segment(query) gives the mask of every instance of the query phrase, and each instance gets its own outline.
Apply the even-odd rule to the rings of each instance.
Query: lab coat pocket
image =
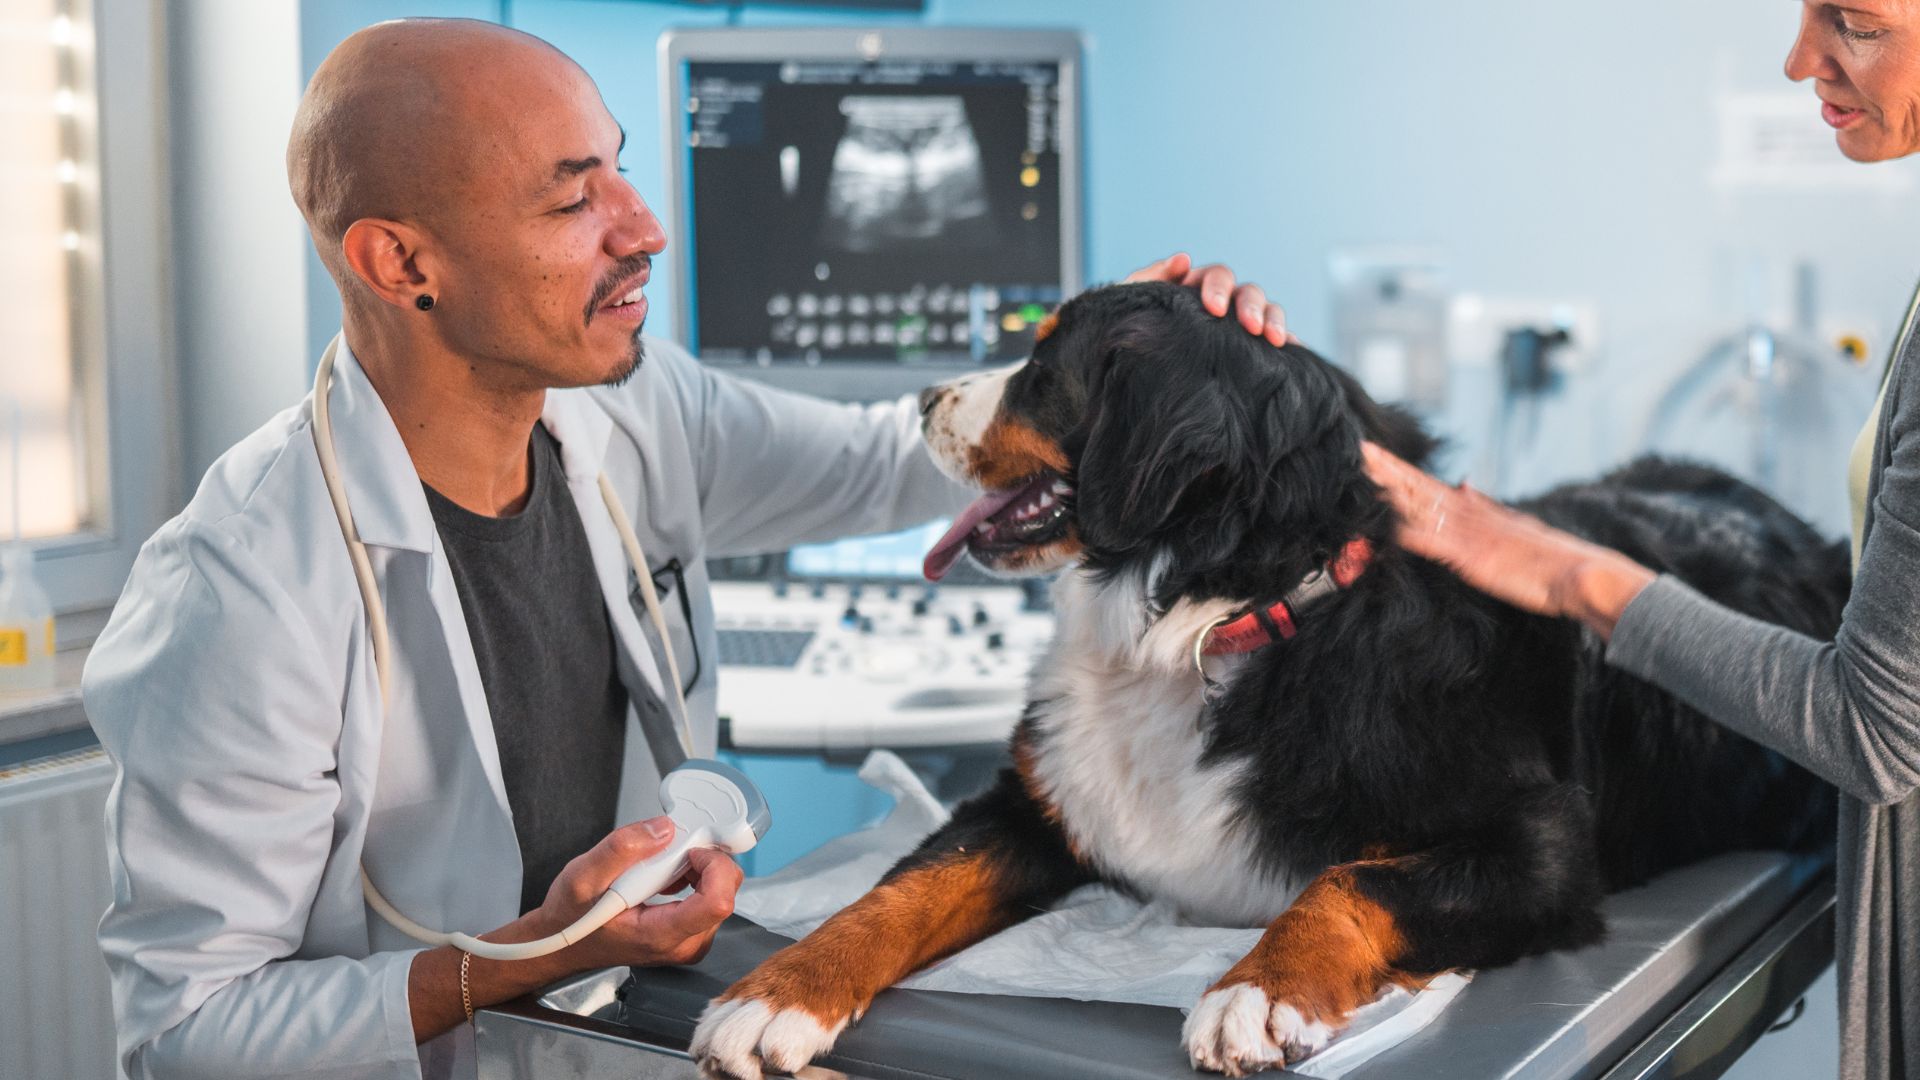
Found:
[[[683,694],[690,695],[704,674],[705,658],[700,655],[697,642],[692,633],[691,598],[687,590],[683,564],[677,556],[651,572],[652,583],[668,633],[668,642],[677,665]],[[648,641],[653,645],[661,672],[668,671],[664,657],[660,655],[652,618],[647,609],[637,574],[630,573],[628,599]]]

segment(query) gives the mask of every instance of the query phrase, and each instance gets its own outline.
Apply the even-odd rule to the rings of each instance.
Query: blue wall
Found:
[[[1801,6],[1788,0],[1588,0],[1584,2],[1384,0],[930,0],[925,15],[881,16],[889,24],[1076,27],[1085,34],[1088,277],[1107,281],[1179,247],[1231,265],[1287,304],[1292,327],[1311,344],[1332,339],[1327,257],[1334,248],[1371,245],[1423,246],[1444,252],[1455,287],[1485,294],[1588,301],[1599,310],[1603,342],[1597,368],[1545,419],[1535,452],[1515,469],[1514,491],[1598,469],[1634,449],[1648,404],[1705,345],[1745,319],[1741,268],[1760,259],[1783,281],[1790,262],[1806,259],[1820,270],[1826,310],[1884,350],[1920,270],[1915,194],[1822,190],[1742,194],[1714,186],[1719,93],[1789,89],[1779,70]],[[643,0],[309,0],[301,13],[303,79],[341,38],[369,22],[404,15],[453,15],[504,21],[545,38],[584,64],[629,135],[625,161],[641,192],[659,202],[664,192],[655,43],[667,27],[724,25],[727,11]],[[1845,527],[1839,483],[1856,418],[1844,417],[1808,467],[1835,480],[1821,523],[1834,533]],[[314,357],[338,324],[338,300],[315,259],[308,284]],[[741,25],[845,24],[853,14],[745,5]],[[1485,390],[1445,418],[1467,464],[1489,410]],[[654,331],[668,334],[676,283],[665,262],[655,284]],[[1920,161],[1871,167],[1911,181]]]
[[[1444,251],[1456,286],[1484,293],[1589,300],[1601,310],[1605,366],[1589,391],[1592,407],[1625,432],[1672,372],[1745,314],[1738,269],[1755,257],[1771,261],[1783,281],[1789,261],[1808,258],[1819,268],[1828,308],[1884,348],[1920,268],[1912,196],[1829,192],[1731,194],[1713,186],[1717,92],[1786,89],[1780,68],[1800,6],[1785,0],[1617,0],[1571,4],[1516,0],[1439,4],[1426,0],[1102,0],[930,0],[925,16],[883,16],[896,24],[1078,27],[1086,35],[1089,275],[1107,280],[1177,247],[1232,265],[1286,302],[1294,328],[1311,344],[1332,334],[1326,256],[1337,246],[1414,243]],[[505,7],[512,24],[548,39],[584,64],[630,134],[626,162],[645,195],[665,192],[656,91],[655,39],[668,26],[722,25],[727,13],[697,6],[636,0],[516,0]],[[499,0],[317,1],[303,5],[302,50],[307,73],[348,32],[371,21],[410,13],[499,18]],[[847,13],[746,5],[742,25],[846,23]],[[314,353],[337,323],[337,303],[323,278],[312,283]],[[673,305],[663,293],[654,329],[667,333]],[[1568,457],[1573,469],[1601,464],[1586,452]],[[1913,174],[1914,162],[1872,167]]]

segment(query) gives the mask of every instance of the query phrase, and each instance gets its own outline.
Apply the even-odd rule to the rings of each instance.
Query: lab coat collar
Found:
[[[335,338],[336,352],[330,402],[334,446],[346,492],[350,493],[354,526],[361,540],[368,545],[432,553],[436,532],[422,484],[389,411],[341,333]]]
[[[420,478],[389,411],[341,333],[336,339],[338,346],[330,405],[336,451],[346,489],[351,492],[355,526],[363,542],[369,545],[432,553],[436,531]],[[570,483],[598,479],[613,426],[611,416],[587,400],[587,390],[548,391],[540,420],[560,445],[562,466]]]
[[[547,391],[541,422],[560,445],[562,468],[571,484],[586,480],[596,483],[604,467],[604,461],[614,425],[611,416],[588,398],[589,391],[585,389]]]

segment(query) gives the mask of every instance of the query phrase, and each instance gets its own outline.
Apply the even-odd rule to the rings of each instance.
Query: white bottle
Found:
[[[52,609],[46,593],[33,575],[34,555],[26,545],[16,542],[0,548],[0,691],[41,690],[54,686],[54,626]]]

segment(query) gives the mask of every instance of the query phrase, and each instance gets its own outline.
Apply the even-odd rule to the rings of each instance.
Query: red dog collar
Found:
[[[1290,639],[1297,634],[1299,613],[1331,593],[1348,587],[1366,571],[1373,554],[1372,544],[1366,539],[1354,539],[1345,544],[1336,558],[1323,568],[1315,571],[1277,603],[1267,608],[1257,608],[1235,617],[1227,617],[1203,630],[1196,644],[1196,666],[1199,657],[1249,652],[1275,642]]]

